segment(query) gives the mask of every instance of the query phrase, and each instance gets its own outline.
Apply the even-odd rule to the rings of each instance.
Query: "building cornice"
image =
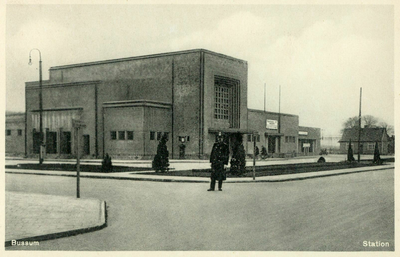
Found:
[[[130,100],[116,101],[104,102],[103,105],[104,108],[116,108],[135,107],[149,107],[160,108],[169,109],[173,106],[172,105],[171,103],[156,101],[150,100],[146,100],[140,99],[142,100]]]
[[[95,81],[85,81],[73,82],[61,83],[57,83],[49,84],[51,83],[42,84],[42,88],[49,88],[66,87],[81,86],[88,85],[92,85],[101,83],[101,81],[97,80]],[[38,82],[26,82],[26,90],[34,90],[39,89],[39,85]]]
[[[172,52],[156,54],[145,55],[132,57],[112,59],[108,60],[89,62],[58,66],[51,67],[49,70],[51,71],[64,69],[81,67],[105,64],[131,61],[144,59],[155,58],[165,57],[177,55],[188,54],[202,52],[220,57],[236,61],[243,63],[247,65],[247,61],[246,61],[226,55],[214,52],[209,50],[203,49],[194,49],[192,50],[188,50]]]
[[[49,108],[43,109],[44,113],[46,110],[47,112],[52,111],[64,111],[79,110],[83,110],[83,107],[57,107],[55,108]],[[34,109],[36,110],[32,110],[29,112],[40,112],[40,110],[38,109]]]

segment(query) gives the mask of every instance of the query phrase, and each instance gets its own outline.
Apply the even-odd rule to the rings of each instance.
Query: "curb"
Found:
[[[100,230],[108,226],[108,218],[106,201],[102,201],[101,208],[101,212],[104,213],[104,223],[100,225],[92,227],[84,228],[73,230],[55,233],[43,235],[24,238],[20,239],[16,239],[10,240],[5,242],[5,247],[9,247],[12,246],[12,241],[43,241],[56,239],[64,237],[68,237]]]
[[[380,168],[369,170],[362,170],[356,171],[344,172],[328,174],[324,174],[312,176],[302,177],[293,178],[274,180],[266,180],[268,179],[263,180],[241,181],[230,181],[224,183],[259,183],[263,182],[267,183],[274,182],[283,182],[294,181],[310,179],[326,177],[343,175],[359,173],[372,171],[376,171],[383,170],[391,169],[394,167],[383,167],[385,168]]]
[[[228,180],[224,183],[255,183],[266,182],[264,183],[273,182],[282,182],[302,180],[309,179],[325,177],[350,174],[364,172],[382,170],[391,169],[395,166],[390,166],[388,167],[384,167],[372,169],[360,170],[355,171],[341,172],[326,174],[312,175],[311,171],[309,176],[304,176],[292,178],[288,178],[272,179],[268,178],[268,176],[258,177],[258,180],[241,180],[236,181]],[[80,178],[107,179],[125,180],[140,181],[165,182],[193,183],[209,183],[209,178],[204,177],[203,180],[189,180],[177,178],[159,178],[158,179],[156,175],[155,178],[137,177],[125,177],[111,176],[89,175],[82,175],[81,173]],[[60,174],[36,173],[22,172],[6,171],[6,173],[11,174],[39,175],[51,176],[55,176],[76,177],[76,174]],[[298,174],[304,174],[303,172]]]

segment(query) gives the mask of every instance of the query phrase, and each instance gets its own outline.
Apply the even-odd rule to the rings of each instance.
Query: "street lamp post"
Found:
[[[35,49],[31,49],[30,53],[29,54],[29,65],[32,65],[31,58],[31,52],[34,50],[37,50],[39,54],[39,121],[40,139],[39,158],[39,164],[42,164],[43,162],[42,150],[43,144],[43,122],[42,118],[43,114],[42,95],[42,64],[41,53],[39,49],[33,48]]]

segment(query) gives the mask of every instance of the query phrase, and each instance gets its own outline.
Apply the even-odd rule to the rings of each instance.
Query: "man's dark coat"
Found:
[[[229,149],[228,145],[223,142],[215,142],[213,146],[210,158],[211,166],[211,178],[213,178],[216,180],[223,180],[225,177],[225,172],[224,165],[228,165],[229,155]]]

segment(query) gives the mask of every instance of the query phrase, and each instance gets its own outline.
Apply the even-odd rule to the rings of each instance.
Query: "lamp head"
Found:
[[[32,65],[31,58],[31,56],[29,56],[29,61],[28,65]]]

